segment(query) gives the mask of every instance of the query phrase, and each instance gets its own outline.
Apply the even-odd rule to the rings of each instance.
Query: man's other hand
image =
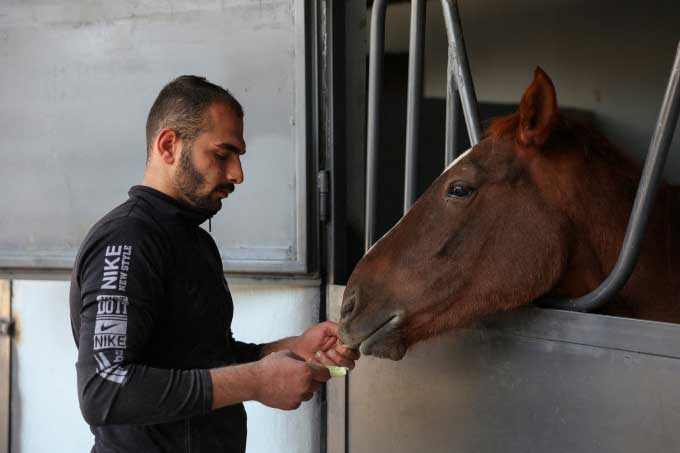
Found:
[[[330,321],[326,321],[310,328],[297,338],[295,344],[294,351],[303,358],[319,364],[326,365],[341,366],[353,369],[355,365],[355,361],[359,359],[360,353],[356,350],[348,348],[340,342],[338,334],[338,327],[336,323]]]
[[[290,351],[280,351],[268,355],[256,363],[256,374],[258,381],[255,399],[265,405],[275,408],[287,410],[297,409],[303,401],[309,401],[322,384],[330,379],[330,372],[325,368],[306,363],[302,357]]]

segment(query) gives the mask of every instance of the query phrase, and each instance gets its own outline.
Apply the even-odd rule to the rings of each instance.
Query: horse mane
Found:
[[[547,149],[556,144],[565,145],[571,145],[572,148],[582,150],[586,159],[597,159],[610,167],[620,176],[632,185],[637,186],[641,171],[641,167],[636,162],[625,155],[602,134],[590,124],[578,119],[572,118],[560,113],[548,141],[543,147]],[[509,115],[492,119],[485,132],[484,137],[494,140],[504,139],[518,144],[519,111]]]

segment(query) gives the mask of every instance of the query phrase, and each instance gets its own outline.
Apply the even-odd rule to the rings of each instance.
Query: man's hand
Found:
[[[338,327],[336,323],[330,321],[326,321],[310,328],[300,336],[296,338],[293,349],[295,352],[306,360],[325,365],[343,366],[353,370],[355,365],[355,361],[359,359],[360,355],[358,351],[349,348],[341,344],[338,335]]]
[[[297,409],[303,401],[307,401],[311,399],[322,383],[330,380],[330,372],[324,367],[320,367],[310,363],[306,363],[301,357],[290,351],[279,351],[268,355],[256,363],[255,375],[258,383],[256,387],[254,399],[270,407],[287,410]]]

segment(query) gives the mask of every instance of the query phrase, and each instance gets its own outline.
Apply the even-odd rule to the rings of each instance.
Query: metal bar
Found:
[[[331,380],[326,383],[328,403],[328,416],[327,420],[328,432],[327,453],[346,453],[348,450],[347,427],[348,429],[348,407],[344,404],[348,401],[347,397],[348,391],[347,384],[349,376],[342,378],[336,378]],[[326,298],[326,312],[328,316],[328,320],[339,322],[340,318],[340,311],[345,285],[327,285]]]
[[[331,178],[329,170],[322,170],[318,172],[317,179],[317,184],[319,200],[318,199],[319,221],[323,224],[328,223],[330,216],[330,203],[329,194],[330,178]]]
[[[472,146],[476,145],[481,139],[481,131],[479,120],[478,105],[469,65],[464,41],[461,20],[457,0],[442,0],[442,4],[449,45],[455,59],[454,72],[460,94],[462,107],[466,122],[471,145]]]
[[[7,335],[0,335],[0,453],[9,453],[10,449],[10,418],[11,384],[11,330],[9,330]],[[0,280],[0,318],[6,319],[11,324],[11,282],[8,280]]]
[[[445,131],[445,149],[444,168],[447,168],[450,163],[454,160],[458,152],[458,148],[459,126],[458,128],[460,109],[460,98],[454,73],[455,69],[455,61],[452,49],[449,47],[447,70],[447,89],[446,108]]]
[[[409,60],[407,101],[406,144],[405,179],[404,214],[408,211],[415,201],[417,188],[417,155],[420,120],[421,104],[423,93],[423,86],[422,82],[424,62],[424,34],[426,15],[426,0],[412,0],[411,9]]]
[[[375,228],[375,206],[377,190],[377,157],[379,145],[380,111],[380,102],[382,87],[385,17],[387,5],[387,0],[376,0],[373,5],[371,17],[369,60],[368,106],[367,131],[366,192],[365,221],[366,226],[365,237],[365,250],[367,251],[374,242]]]
[[[327,125],[332,122],[328,120],[328,113],[333,102],[333,94],[328,91],[327,86],[332,77],[329,73],[332,67],[327,58],[328,35],[330,32],[324,27],[327,22],[325,21],[326,1],[310,2],[305,5],[308,9],[305,15],[306,26],[309,31],[306,50],[306,59],[310,62],[309,66],[308,99],[310,116],[308,140],[314,152],[310,153],[308,161],[310,167],[310,173],[316,172],[319,177],[322,169],[328,168],[325,158],[328,151],[327,145],[332,139],[332,127],[330,133]],[[333,224],[327,225],[321,211],[324,205],[323,197],[318,177],[317,184],[318,202],[314,211],[315,206],[314,199],[309,200],[309,218],[312,222],[316,215],[321,223],[321,227],[310,226],[310,242],[314,243],[311,249],[318,252],[309,255],[309,269],[329,270],[323,266],[328,262],[328,254],[332,254],[332,249],[327,248],[326,239],[334,235]],[[326,434],[322,429],[321,436]]]
[[[680,77],[680,43],[679,43],[669,80],[644,167],[619,257],[614,268],[602,284],[592,292],[582,297],[563,300],[548,300],[540,304],[550,307],[576,311],[590,311],[597,308],[622,288],[632,273],[638,257],[642,238],[651,210],[652,203],[656,194],[677,122],[680,109],[680,92],[678,88]]]

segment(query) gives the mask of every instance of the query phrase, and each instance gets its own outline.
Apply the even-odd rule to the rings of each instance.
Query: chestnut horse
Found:
[[[369,250],[353,271],[345,291],[341,310],[340,333],[343,342],[370,355],[400,360],[412,344],[472,322],[490,314],[524,305],[543,297],[577,297],[589,292],[603,281],[616,262],[641,174],[639,167],[620,154],[605,138],[584,125],[567,120],[559,113],[553,81],[538,67],[531,84],[523,95],[518,112],[491,122],[484,139],[453,162],[432,184],[400,222]],[[612,315],[680,323],[680,187],[660,184],[635,271],[617,297],[607,302],[599,312]]]

